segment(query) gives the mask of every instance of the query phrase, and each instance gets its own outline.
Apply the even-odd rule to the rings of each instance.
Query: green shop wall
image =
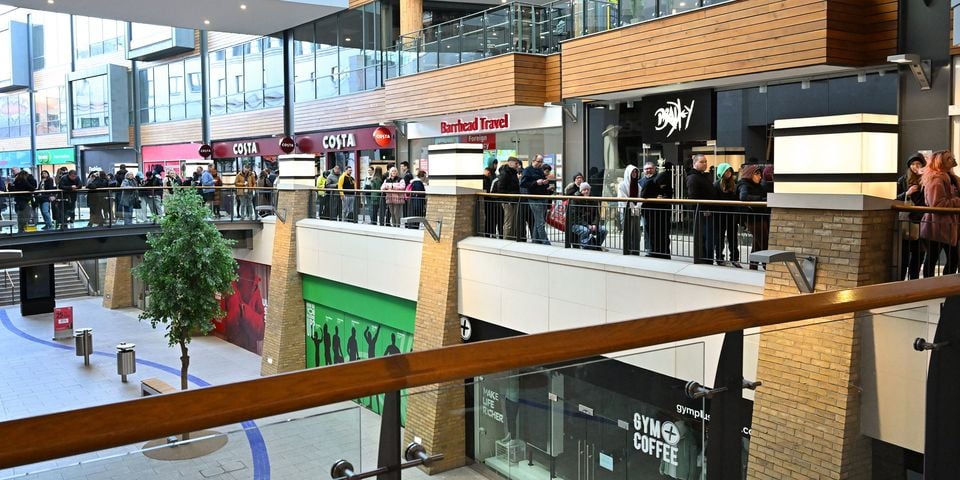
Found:
[[[303,292],[305,303],[306,341],[306,363],[308,368],[365,359],[389,354],[410,352],[412,348],[416,311],[416,302],[324,279],[304,275],[303,280]],[[355,400],[376,413],[381,413],[383,394]],[[405,425],[406,395],[401,393],[401,423]]]

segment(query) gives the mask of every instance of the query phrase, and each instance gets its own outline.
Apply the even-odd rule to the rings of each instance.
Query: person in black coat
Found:
[[[14,197],[15,209],[17,217],[18,233],[24,232],[26,226],[29,222],[31,218],[33,207],[33,193],[37,188],[37,181],[27,170],[21,170],[15,177],[10,189],[11,192],[19,192]]]
[[[495,184],[494,193],[507,194],[516,195],[520,193],[520,187],[518,175],[518,170],[519,162],[517,158],[510,156],[506,164],[500,167],[500,171]],[[513,240],[517,239],[517,199],[502,198],[501,202],[504,214],[504,238]]]
[[[724,252],[725,244],[729,251],[729,258],[731,265],[740,269],[740,256],[738,236],[738,227],[739,207],[723,205],[715,207],[714,222],[714,257],[718,264],[725,264]],[[721,163],[717,168],[716,181],[714,186],[718,200],[735,202],[739,200],[736,176],[731,165],[727,163]]]
[[[653,202],[642,202],[641,207],[641,213],[644,225],[644,241],[647,257],[670,259],[670,235],[671,223],[670,219],[671,205],[667,203]],[[670,180],[670,171],[656,173],[656,165],[652,162],[647,162],[644,166],[644,174],[640,181],[640,197],[646,199],[668,199],[673,197],[673,191]]]
[[[769,209],[764,207],[747,207],[748,213],[744,214],[744,222],[747,229],[751,234],[752,240],[751,252],[767,249],[769,234]],[[767,197],[767,192],[762,183],[762,169],[754,165],[745,165],[741,171],[741,177],[737,184],[738,197],[740,201],[765,202]],[[754,270],[758,269],[758,263],[750,261],[750,269]]]
[[[904,233],[901,237],[901,245],[900,268],[897,280],[902,280],[906,277],[910,279],[918,279],[920,274],[920,264],[923,253],[922,243],[918,237],[910,238],[909,233],[911,229],[917,233],[924,214],[912,212],[905,216],[911,225],[900,216],[901,228]],[[920,182],[920,170],[927,165],[923,154],[916,153],[907,160],[907,173],[897,180],[897,200],[905,202],[909,201],[916,206],[925,206],[925,198]]]
[[[712,264],[712,256],[714,231],[712,213],[712,208],[698,203],[694,211],[694,263],[701,263]],[[693,168],[686,177],[686,186],[687,198],[694,200],[716,200],[716,194],[712,177],[708,170],[708,164],[706,156],[701,153],[693,156]]]
[[[66,174],[61,177],[59,183],[58,188],[64,192],[62,195],[62,207],[60,213],[60,229],[66,229],[68,223],[72,223],[75,218],[76,203],[78,192],[82,186],[77,174],[76,170],[69,170]]]

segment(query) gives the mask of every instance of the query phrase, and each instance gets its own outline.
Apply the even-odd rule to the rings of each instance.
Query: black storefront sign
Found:
[[[716,96],[713,90],[707,89],[643,97],[641,104],[641,133],[643,142],[648,144],[701,141],[716,139],[716,127],[715,116]]]

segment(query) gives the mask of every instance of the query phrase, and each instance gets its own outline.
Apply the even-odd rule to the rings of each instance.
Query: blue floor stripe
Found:
[[[251,449],[253,468],[253,479],[258,480],[270,480],[270,465],[268,452],[262,434],[254,421],[246,421],[241,423]],[[35,343],[63,350],[74,350],[74,347],[46,340],[31,335],[14,326],[4,310],[0,309],[0,321],[7,330],[22,338]],[[155,362],[138,358],[136,362],[143,366],[157,369],[173,375],[179,378],[180,374],[180,369]],[[202,387],[210,386],[211,384],[196,376],[188,374],[188,380],[195,385]],[[97,356],[115,358],[115,354],[104,352],[96,351],[92,353]]]

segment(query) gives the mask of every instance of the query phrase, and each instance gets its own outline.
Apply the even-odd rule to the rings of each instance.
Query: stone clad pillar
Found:
[[[447,187],[442,189],[450,194],[428,196],[426,218],[435,226],[438,220],[443,220],[440,242],[435,241],[428,233],[424,233],[413,350],[417,351],[433,349],[461,343],[458,308],[457,267],[457,244],[461,240],[474,234],[475,190],[460,187]],[[444,459],[423,470],[432,474],[460,467],[466,463],[465,450],[464,386],[461,380],[444,384],[411,389],[407,405],[405,445],[418,436],[429,453],[444,453]],[[440,189],[428,187],[432,193]]]
[[[270,285],[261,364],[261,375],[269,375],[297,370],[305,368],[305,306],[303,298],[301,277],[297,269],[296,222],[308,217],[314,195],[313,178],[304,173],[315,169],[313,155],[280,155],[279,160],[281,173],[277,183],[275,212],[277,217],[270,274]]]
[[[103,308],[114,309],[129,307],[133,306],[132,265],[132,257],[116,257],[107,259],[103,293]]]
[[[752,479],[812,478],[823,479],[871,478],[871,440],[860,434],[860,340],[855,313],[768,327],[761,330],[757,376],[764,384],[756,390],[747,476]],[[817,256],[816,291],[842,289],[887,282],[891,276],[893,239],[896,216],[890,209],[891,201],[862,195],[772,194],[767,204],[772,207],[769,248]],[[800,294],[784,264],[771,264],[766,267],[764,297],[779,297]]]

